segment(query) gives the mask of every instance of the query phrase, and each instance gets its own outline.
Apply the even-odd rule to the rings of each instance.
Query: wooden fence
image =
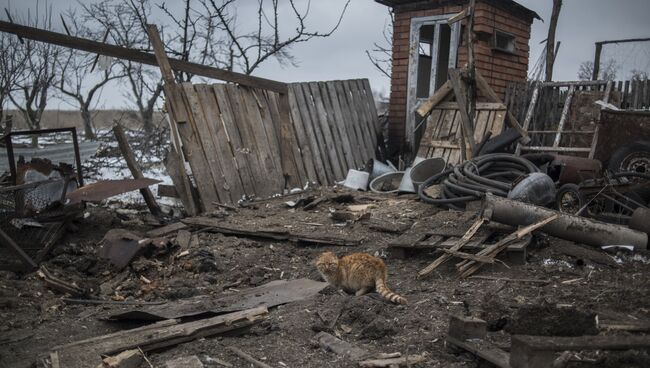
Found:
[[[612,90],[613,94],[612,97],[620,108],[626,110],[631,110],[650,109],[650,80],[630,80],[626,81],[615,81]],[[531,99],[534,86],[528,83],[512,82],[507,85],[505,102],[509,111],[513,113],[520,121],[524,120],[527,109]],[[540,108],[538,108],[537,114],[551,114],[559,119],[561,113],[563,108],[562,103],[565,100],[568,88],[564,85],[546,87],[540,91]],[[605,91],[605,81],[596,88],[589,86],[578,86],[576,91]]]
[[[194,182],[204,211],[214,209],[217,203],[234,203],[245,197],[267,197],[294,186],[303,186],[308,183],[328,185],[345,178],[348,169],[361,167],[366,160],[373,158],[377,141],[378,120],[368,80],[347,80],[326,82],[294,83],[288,85],[288,105],[291,124],[283,125],[281,96],[274,92],[231,84],[197,85],[185,83],[177,90],[188,113],[187,122],[176,122],[185,158],[189,162]],[[288,166],[292,167],[288,178],[285,174]],[[282,140],[288,133],[289,143]]]

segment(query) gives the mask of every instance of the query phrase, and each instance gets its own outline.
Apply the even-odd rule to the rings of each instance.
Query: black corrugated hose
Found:
[[[486,192],[506,198],[514,180],[523,175],[540,171],[533,163],[522,157],[504,153],[496,153],[479,156],[431,177],[419,186],[418,194],[422,201],[436,205],[444,205],[451,209],[463,210],[466,202],[481,199]],[[429,197],[424,190],[435,184],[441,184],[440,198]]]

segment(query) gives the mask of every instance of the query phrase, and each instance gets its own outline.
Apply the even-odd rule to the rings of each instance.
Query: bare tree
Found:
[[[617,63],[614,59],[608,59],[605,63],[601,64],[599,79],[602,80],[613,80],[615,79],[619,69],[619,65]],[[578,78],[581,80],[591,80],[593,75],[594,63],[591,61],[585,61],[580,64],[578,74]]]
[[[49,44],[26,39],[17,44],[16,57],[24,62],[21,74],[15,84],[15,88],[10,92],[9,97],[14,106],[21,112],[28,126],[32,130],[41,129],[41,119],[52,91],[52,87],[55,82],[60,51],[59,47]],[[38,2],[34,17],[28,11],[26,22],[21,22],[37,28],[51,29],[52,21],[52,10],[51,6],[44,9],[42,17]],[[38,136],[33,136],[32,141],[33,146],[38,144]]]
[[[124,77],[116,67],[114,60],[109,59],[107,64],[97,68],[98,59],[95,55],[71,49],[65,49],[62,53],[60,67],[56,86],[63,95],[73,101],[79,108],[81,115],[86,139],[96,139],[91,111],[94,102],[104,86],[111,81]],[[98,40],[102,38],[101,29],[85,22],[83,17],[79,17],[75,11],[70,11],[64,16],[66,29],[73,35],[79,37]]]
[[[366,53],[370,61],[377,70],[390,79],[392,72],[392,45],[393,39],[394,13],[389,9],[389,14],[390,24],[386,24],[384,28],[382,44],[375,42],[371,50],[366,50]]]
[[[294,0],[283,1],[277,0],[258,0],[250,15],[246,15],[245,19],[256,19],[255,25],[243,30],[239,20],[238,7],[243,9],[252,2],[239,0],[184,0],[182,13],[177,15],[161,0],[156,5],[168,17],[168,22],[173,25],[172,30],[167,33],[168,39],[165,41],[167,52],[182,59],[204,64],[211,64],[219,68],[251,74],[263,63],[272,58],[284,65],[296,65],[296,61],[290,51],[293,46],[316,38],[325,38],[330,36],[339,28],[350,1],[346,1],[335,24],[330,28],[323,31],[310,29],[307,25],[311,2],[307,0],[303,10],[299,8]],[[185,73],[177,73],[179,80],[190,81],[192,76]],[[282,10],[290,15],[281,15],[281,6],[288,8]],[[285,28],[294,27],[291,32],[285,32]]]
[[[99,27],[110,30],[109,35],[109,42],[128,48],[143,50],[149,50],[149,41],[146,33],[143,29],[143,25],[147,23],[151,13],[151,6],[148,0],[104,0],[97,3],[82,4],[83,16],[86,22],[95,24]],[[163,90],[162,78],[157,68],[136,63],[126,60],[117,60],[117,66],[125,77],[119,81],[128,87],[124,97],[138,109],[139,117],[147,134],[154,130],[153,117],[157,102]]]
[[[632,69],[630,73],[631,73],[631,80],[635,80],[644,81],[649,79],[649,75],[647,71],[645,71],[637,69]]]
[[[0,50],[4,50],[0,54],[0,123],[5,124],[5,109],[9,102],[10,94],[15,88],[20,79],[23,74],[25,65],[24,54],[19,52],[19,43],[18,38],[7,33],[0,33]],[[3,125],[2,131],[6,130]]]

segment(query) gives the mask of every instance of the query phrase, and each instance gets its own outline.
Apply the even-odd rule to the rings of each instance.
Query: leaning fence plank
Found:
[[[295,87],[296,92],[301,91],[295,95],[298,99],[298,105],[303,115],[303,121],[305,124],[305,130],[308,134],[312,145],[312,150],[315,154],[314,161],[318,168],[317,172],[321,181],[322,186],[334,181],[331,167],[327,153],[323,142],[323,138],[317,116],[314,111],[312,96],[307,83],[297,83]]]
[[[352,80],[351,82],[353,85],[353,90],[357,99],[357,107],[363,117],[363,126],[366,130],[369,143],[368,152],[371,158],[374,157],[374,154],[376,146],[376,136],[374,131],[372,127],[374,118],[373,120],[367,103],[367,99],[363,92],[363,86],[360,80]]]
[[[204,115],[197,93],[191,83],[187,82],[182,84],[183,89],[188,103],[189,110],[192,116],[190,119],[197,134],[208,166],[209,171],[203,171],[196,174],[210,176],[213,182],[212,183],[216,190],[220,202],[225,203],[232,203],[232,199],[230,196],[229,188],[224,179],[224,175],[218,158],[218,154],[212,137],[212,133],[208,126],[207,120]]]
[[[237,202],[244,194],[244,186],[236,165],[232,150],[226,136],[224,127],[221,121],[221,115],[218,104],[212,89],[207,85],[195,85],[194,87],[197,92],[198,97],[205,116],[209,132],[217,151],[216,155],[220,165],[226,188],[230,193],[230,197],[233,202]]]
[[[275,125],[272,117],[270,108],[264,95],[263,91],[255,89],[248,89],[247,93],[249,100],[249,106],[255,117],[259,116],[262,119],[256,120],[260,124],[255,127],[260,136],[256,136],[258,147],[262,144],[264,147],[263,151],[267,156],[267,160],[273,163],[274,169],[272,173],[277,178],[280,185],[279,190],[284,189],[285,185],[283,176],[284,172],[283,168],[284,160],[290,157],[285,157],[280,147],[281,137],[278,133],[280,133],[280,127]],[[288,170],[288,175],[297,175],[295,171]]]
[[[314,110],[317,116],[316,122],[320,124],[322,136],[323,138],[326,151],[330,160],[334,180],[338,180],[342,179],[344,175],[342,171],[342,167],[338,156],[336,147],[338,146],[335,140],[327,120],[327,116],[317,82],[310,82],[308,85],[312,95],[314,104]]]
[[[531,122],[535,113],[535,107],[538,101],[540,90],[540,83],[537,83],[534,88],[526,114],[523,125],[523,130],[528,130]],[[521,151],[522,145],[518,142],[515,155],[519,155]]]
[[[359,102],[359,95],[357,87],[356,89],[356,84],[349,80],[343,81],[348,93],[346,94],[349,99],[350,110],[357,116],[353,123],[358,126],[363,138],[365,157],[370,158],[374,156],[374,147],[372,147],[372,141],[364,112],[360,109]]]
[[[346,158],[342,143],[342,138],[339,132],[333,110],[333,106],[326,89],[326,86],[324,82],[315,82],[315,97],[321,103],[317,103],[317,107],[322,107],[327,125],[333,139],[335,151],[338,159],[337,161],[341,170],[342,177],[340,179],[344,178],[347,172],[348,166],[346,162]]]
[[[364,138],[359,126],[357,123],[358,119],[355,112],[352,108],[349,102],[348,93],[343,81],[336,81],[331,83],[335,89],[343,114],[345,121],[345,128],[354,143],[352,149],[355,150],[357,156],[360,164],[365,164],[365,161],[369,159],[366,154]]]
[[[373,135],[373,142],[377,143],[377,139],[379,135],[379,114],[377,114],[377,108],[375,105],[375,99],[372,94],[372,87],[370,87],[370,81],[367,79],[362,79],[361,82],[366,95],[366,99],[368,100],[368,108],[370,112],[370,116],[372,123],[371,127]]]
[[[257,154],[260,161],[263,176],[256,178],[260,185],[265,184],[262,192],[264,196],[271,195],[280,192],[284,187],[284,181],[282,175],[282,171],[278,164],[279,157],[273,154],[264,124],[262,113],[260,106],[251,89],[244,87],[239,87],[245,108],[247,118],[246,122],[252,139],[251,144],[253,151]]]
[[[270,194],[267,183],[261,182],[261,178],[265,178],[267,174],[263,168],[256,147],[254,139],[250,130],[247,110],[244,104],[243,98],[240,93],[241,89],[235,85],[227,84],[225,87],[225,92],[230,102],[231,109],[233,113],[233,119],[231,127],[237,131],[240,135],[242,144],[241,149],[246,155],[250,170],[252,180],[254,184],[255,192],[254,194],[258,196],[268,194]]]
[[[367,100],[370,122],[371,131],[373,135],[373,142],[376,146],[379,130],[378,124],[379,124],[378,118],[378,114],[376,108],[375,103],[370,84],[368,79],[361,79],[360,82],[363,87],[363,90]]]
[[[248,152],[243,144],[241,135],[235,123],[237,118],[233,110],[233,106],[231,100],[228,96],[225,84],[217,84],[210,86],[214,94],[221,116],[219,123],[223,123],[224,132],[230,144],[233,153],[236,166],[240,179],[243,185],[243,192],[248,196],[253,196],[256,192]]]
[[[319,179],[317,174],[315,161],[318,161],[318,155],[313,152],[311,146],[300,111],[296,97],[296,93],[301,93],[300,89],[296,92],[295,86],[290,84],[288,94],[291,113],[301,155],[307,177],[311,183],[318,183]]]
[[[192,172],[192,176],[196,184],[203,210],[210,211],[217,209],[213,203],[219,202],[219,197],[210,175],[204,175],[210,171],[208,163],[201,145],[199,136],[192,118],[192,114],[190,112],[186,124],[177,124],[178,131],[182,141],[186,160],[188,161]],[[182,86],[178,85],[173,89],[173,93],[178,94],[177,101],[182,101],[186,107],[186,111],[190,111],[184,95]]]
[[[294,124],[291,115],[291,108],[288,94],[279,94],[269,91],[265,91],[267,101],[271,114],[274,126],[279,127],[278,139],[280,140],[278,143],[282,149],[284,146],[286,152],[282,155],[284,159],[282,163],[284,172],[289,174],[288,182],[291,187],[303,187],[308,180],[303,161],[300,151],[300,147],[298,142]],[[289,119],[286,123],[281,119]],[[285,155],[289,156],[286,161],[284,158]]]
[[[352,148],[351,139],[345,128],[345,121],[336,92],[332,85],[332,82],[325,82],[322,86],[322,94],[328,96],[331,107],[331,115],[334,120],[340,137],[346,164],[348,169],[354,169],[360,166],[360,159],[356,157]]]
[[[557,133],[554,140],[553,147],[559,147],[561,139],[561,135],[564,129],[568,115],[570,110],[573,97],[575,90],[575,86],[571,85],[567,97],[565,101],[561,117],[557,129]]]

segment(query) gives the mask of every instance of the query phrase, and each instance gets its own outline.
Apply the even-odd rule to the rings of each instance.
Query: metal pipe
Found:
[[[549,235],[564,239],[597,247],[609,245],[632,245],[637,250],[647,250],[648,234],[634,230],[621,225],[609,224],[578,216],[567,214],[541,207],[488,194],[484,197],[483,208],[490,208],[492,212],[492,220],[513,226],[526,226],[542,220],[554,214],[559,213],[559,218],[539,229]]]

